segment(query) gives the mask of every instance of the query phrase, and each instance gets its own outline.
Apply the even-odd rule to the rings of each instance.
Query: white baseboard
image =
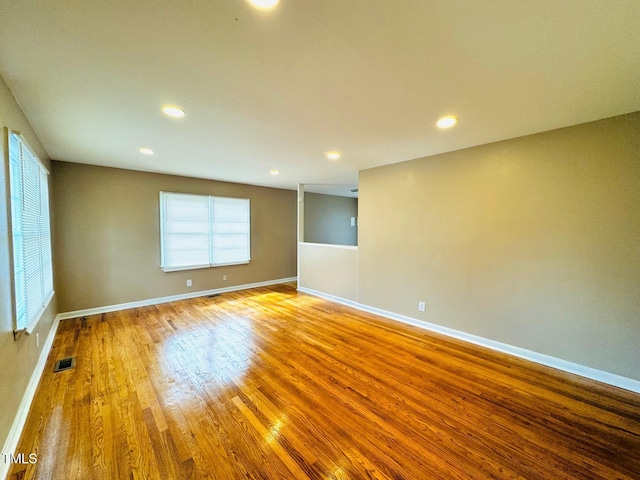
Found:
[[[370,313],[415,326],[507,354],[573,374],[637,393],[640,393],[640,381],[571,362],[551,356],[453,329],[373,307],[339,297],[303,287],[298,286],[298,291],[323,298]]]
[[[93,308],[60,313],[58,316],[61,320],[117,311],[122,310],[147,306],[187,299],[248,289],[290,282],[297,281],[297,277],[285,278],[221,288],[175,295],[155,298],[107,306]]]
[[[481,337],[380,309],[339,297],[299,286],[299,291],[352,307],[367,312],[439,333],[527,360],[637,393],[640,393],[640,381],[574,363],[554,357]],[[297,276],[281,279],[171,296],[90,309],[80,310],[58,314],[54,320],[35,367],[2,450],[4,453],[15,452],[50,351],[60,322],[65,319],[163,303],[202,296],[241,290],[296,281]],[[5,480],[11,465],[0,458],[0,479]]]
[[[60,321],[60,317],[58,314],[54,319],[49,332],[40,352],[39,358],[33,371],[14,420],[2,450],[2,453],[15,453],[34,397],[48,358]],[[0,460],[0,479],[6,480],[11,464],[5,461],[4,456]],[[28,454],[32,452],[25,452]]]
[[[297,281],[297,277],[286,278],[209,290],[157,298],[108,306],[62,313],[56,315],[33,372],[2,450],[0,453],[15,453],[34,397],[56,334],[60,321],[66,319],[127,309],[210,295],[242,290],[259,287]],[[0,480],[6,480],[11,464],[4,461],[4,457],[0,456]]]

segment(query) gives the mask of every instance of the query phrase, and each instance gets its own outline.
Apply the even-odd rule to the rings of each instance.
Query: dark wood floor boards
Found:
[[[582,479],[640,478],[640,396],[446,337],[296,292],[290,285],[280,285],[62,321],[17,451],[38,454],[38,464],[13,466],[10,478],[79,478],[325,479],[529,478]],[[53,374],[53,362],[67,356],[77,356],[75,369]]]

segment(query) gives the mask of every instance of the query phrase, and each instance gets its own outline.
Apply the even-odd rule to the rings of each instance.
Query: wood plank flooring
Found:
[[[37,464],[12,466],[10,479],[99,479],[445,479],[508,478],[553,479],[640,479],[640,396],[296,292],[293,285],[281,285],[62,321],[17,452],[37,454]],[[75,355],[76,367],[70,370],[53,374],[54,361]]]

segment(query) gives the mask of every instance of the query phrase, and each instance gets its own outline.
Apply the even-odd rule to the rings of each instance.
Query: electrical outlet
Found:
[[[192,285],[192,280],[190,279],[189,278],[186,282],[186,286],[189,287],[193,286]]]
[[[38,348],[39,350],[40,346],[39,333],[36,333],[35,337],[36,339],[36,348]]]
[[[224,280],[222,281],[226,281],[227,279],[227,275],[223,275],[222,279]]]
[[[425,312],[426,308],[425,302],[421,301],[418,304],[418,310],[421,312]]]

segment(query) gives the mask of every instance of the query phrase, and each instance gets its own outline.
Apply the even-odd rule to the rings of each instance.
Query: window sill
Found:
[[[46,300],[42,309],[32,322],[28,325],[27,325],[25,329],[14,332],[14,337],[15,335],[17,339],[17,335],[21,332],[25,332],[27,335],[31,335],[48,308],[56,292],[52,291]]]
[[[211,264],[191,266],[177,267],[161,267],[162,271],[166,273],[182,271],[186,271],[200,269],[220,267],[238,265],[244,265],[249,264],[251,260],[247,260],[249,261],[236,262],[220,264]]]

